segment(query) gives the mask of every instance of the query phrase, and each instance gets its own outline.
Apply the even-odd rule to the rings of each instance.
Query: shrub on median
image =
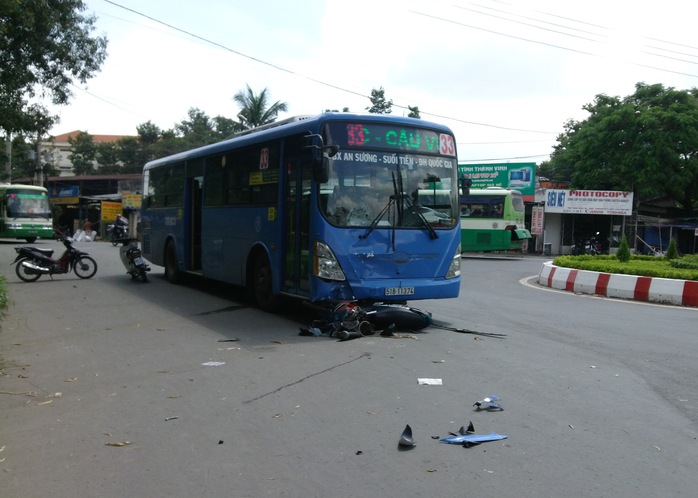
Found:
[[[619,261],[615,255],[582,255],[578,256],[560,256],[554,259],[553,264],[558,266],[596,272],[622,274],[686,280],[698,280],[698,257],[686,257],[675,259],[670,261],[663,257],[658,257],[634,255],[626,262]]]

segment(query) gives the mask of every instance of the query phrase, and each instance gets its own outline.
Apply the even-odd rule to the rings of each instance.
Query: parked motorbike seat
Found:
[[[30,247],[25,247],[26,250],[30,251],[39,252],[47,256],[51,256],[55,250],[46,248]]]

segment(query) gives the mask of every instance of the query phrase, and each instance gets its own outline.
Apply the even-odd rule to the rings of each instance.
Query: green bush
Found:
[[[627,239],[625,234],[623,234],[621,240],[616,256],[618,260],[625,263],[629,261],[631,257],[631,253],[628,244]]]
[[[670,242],[665,256],[667,260],[673,260],[678,258],[679,256],[678,251],[676,245],[676,240],[672,238]]]
[[[664,258],[654,257],[632,256],[628,262],[623,263],[614,255],[601,255],[595,256],[587,255],[579,256],[560,256],[554,259],[553,264],[557,266],[604,273],[612,273],[686,280],[698,280],[698,267],[692,265],[691,261],[687,263],[691,267],[682,267],[679,263],[673,264],[671,263],[685,260],[685,258],[670,261]]]

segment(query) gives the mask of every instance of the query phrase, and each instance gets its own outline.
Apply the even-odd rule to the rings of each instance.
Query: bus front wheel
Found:
[[[278,304],[278,296],[273,294],[272,277],[272,272],[270,264],[267,257],[263,255],[258,255],[254,260],[250,282],[250,291],[258,307],[263,310],[268,311],[274,310]]]
[[[175,284],[177,284],[181,278],[180,273],[178,268],[176,251],[173,243],[171,242],[167,244],[165,252],[165,277],[168,282]]]

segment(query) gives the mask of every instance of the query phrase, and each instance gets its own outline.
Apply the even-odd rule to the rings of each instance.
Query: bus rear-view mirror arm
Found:
[[[324,144],[324,140],[322,136],[318,134],[309,134],[304,137],[313,142],[305,147],[307,148],[320,153],[318,154],[313,154],[313,178],[320,183],[326,183],[329,178],[329,158],[333,157],[338,153],[340,149],[339,145],[335,144],[327,146]]]

